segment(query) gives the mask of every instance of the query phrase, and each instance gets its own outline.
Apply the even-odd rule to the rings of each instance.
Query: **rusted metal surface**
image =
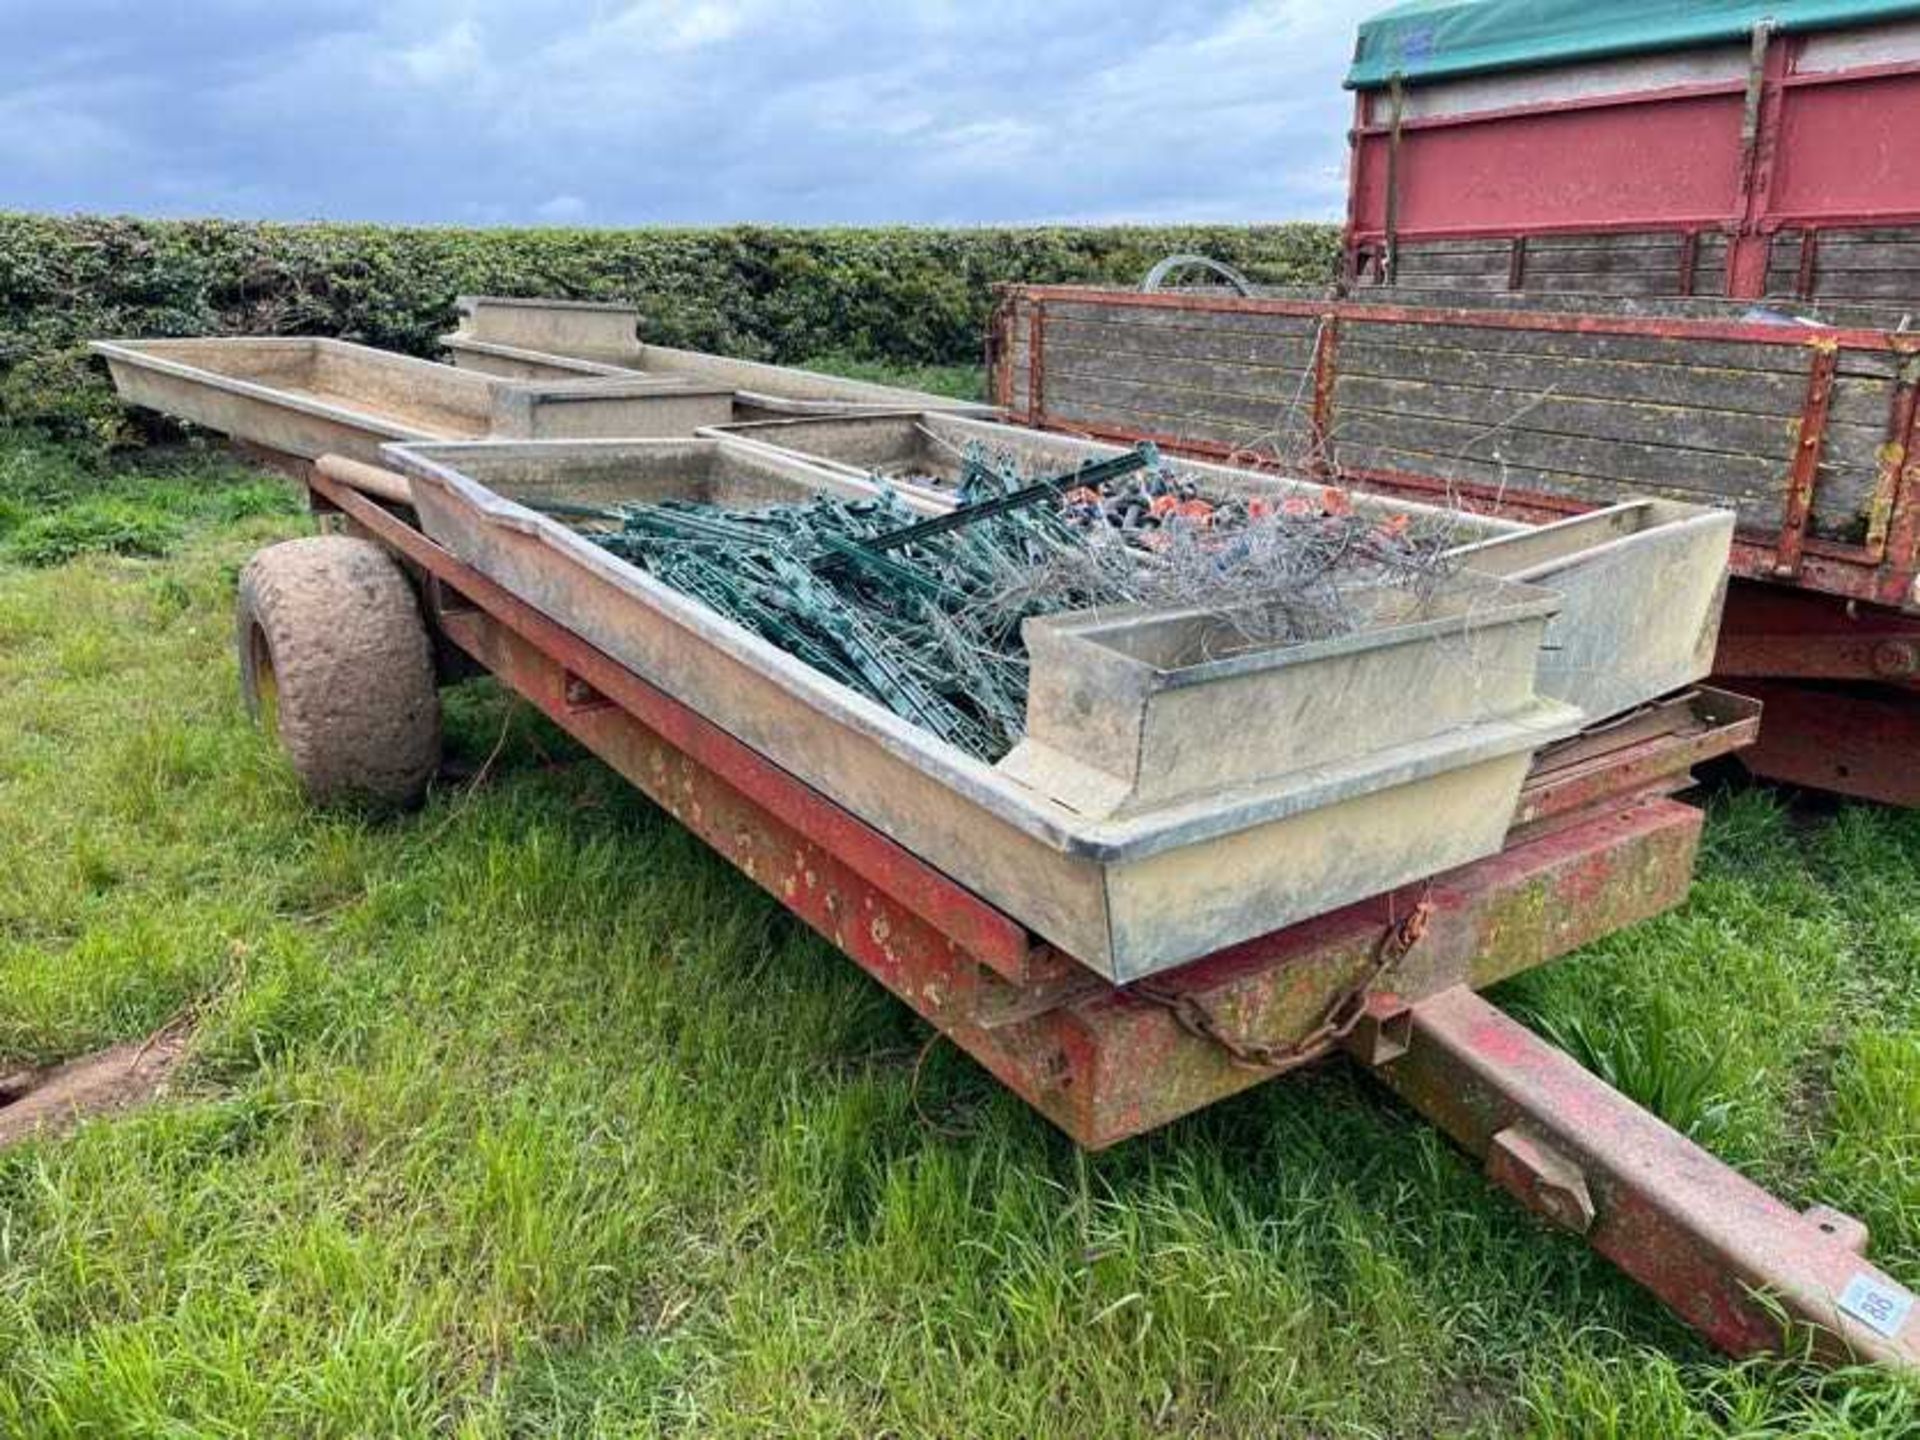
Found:
[[[1120,989],[1079,1001],[1033,1022],[1038,1043],[1050,1043],[1069,1058],[1074,1083],[1031,1100],[1083,1145],[1096,1148],[1145,1132],[1297,1065],[1312,1054],[1298,1043],[1372,975],[1382,937],[1426,906],[1424,934],[1377,981],[1397,994],[1423,996],[1460,984],[1487,986],[1680,903],[1689,885],[1700,828],[1699,812],[1670,800],[1649,799],[1513,845],[1499,855],[1232,949],[1155,979],[1150,997]],[[1208,1015],[1208,1029],[1235,1039],[1231,1046],[1201,1039],[1168,999],[1176,995],[1184,1008]],[[1263,1050],[1288,1057],[1274,1069],[1240,1058]]]
[[[1920,692],[1910,687],[1864,683],[1744,679],[1730,682],[1763,702],[1765,718],[1757,744],[1741,758],[1749,770],[1768,779],[1899,806],[1920,807],[1920,698]]]
[[[1864,605],[1793,587],[1738,580],[1732,586],[1713,664],[1713,674],[1734,690],[1749,678],[1890,681],[1912,679],[1920,670],[1920,616]]]
[[[1027,351],[1028,373],[1025,413],[1028,424],[1037,424],[1044,413],[1045,343],[1045,300],[1035,297],[1028,300],[1029,316],[1029,330]]]
[[[1759,734],[1762,708],[1757,700],[1730,692],[1704,687],[1657,703],[1607,725],[1596,727],[1543,753],[1535,765],[1515,815],[1513,833],[1520,835],[1635,794],[1676,792],[1690,785],[1692,767],[1751,746]]]
[[[1877,1361],[1910,1370],[1920,1366],[1920,1310],[1901,1286],[1863,1259],[1866,1232],[1857,1222],[1824,1208],[1798,1213],[1617,1093],[1466,988],[1455,988],[1412,1004],[1403,1024],[1403,1052],[1380,1060],[1373,1073],[1487,1165],[1488,1177],[1541,1217],[1575,1232],[1719,1347],[1736,1355],[1810,1348],[1831,1362]],[[1373,1004],[1377,1022],[1393,1017],[1399,1006],[1381,996]]]
[[[1916,399],[1920,394],[1920,356],[1910,356],[1902,364],[1891,402],[1887,442],[1882,448],[1877,482],[1864,547],[1872,559],[1884,561],[1914,438],[1916,419]]]
[[[1816,341],[1811,346],[1813,357],[1809,371],[1806,398],[1796,432],[1794,452],[1780,532],[1775,544],[1774,576],[1788,580],[1799,575],[1807,528],[1813,507],[1814,490],[1818,480],[1838,354],[1838,346],[1826,341]]]
[[[1334,389],[1340,328],[1339,316],[1329,313],[1322,317],[1316,330],[1312,366],[1313,388],[1309,425],[1309,451],[1306,464],[1310,473],[1323,478],[1330,473]]]

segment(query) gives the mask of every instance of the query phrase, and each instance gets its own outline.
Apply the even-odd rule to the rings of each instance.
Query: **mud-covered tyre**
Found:
[[[236,637],[243,694],[250,713],[282,745],[308,798],[317,804],[403,807],[418,803],[440,760],[440,711],[431,641],[413,591],[397,563],[374,543],[343,536],[322,536],[279,543],[257,553],[242,572],[238,588]]]

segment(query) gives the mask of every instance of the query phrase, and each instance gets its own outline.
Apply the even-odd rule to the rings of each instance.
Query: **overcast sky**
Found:
[[[1169,222],[1332,218],[1342,206],[1348,101],[1339,87],[1358,19],[1385,3],[1087,0],[779,4],[759,0],[0,0],[0,209],[473,224]]]

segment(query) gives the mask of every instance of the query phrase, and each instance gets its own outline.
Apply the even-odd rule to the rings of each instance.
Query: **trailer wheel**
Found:
[[[251,716],[281,743],[308,798],[318,804],[355,803],[400,808],[417,803],[440,761],[440,708],[431,643],[412,589],[398,565],[377,544],[344,536],[322,536],[279,543],[256,553],[239,578],[236,645],[243,693]]]

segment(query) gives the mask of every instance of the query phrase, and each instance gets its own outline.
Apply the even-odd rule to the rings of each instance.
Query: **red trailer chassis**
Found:
[[[1494,857],[1200,960],[1147,984],[1120,990],[1038,942],[1015,922],[438,546],[411,524],[405,507],[357,489],[353,468],[322,462],[304,472],[316,509],[390,550],[415,577],[429,627],[547,714],[1084,1146],[1107,1146],[1342,1047],[1486,1162],[1487,1176],[1543,1218],[1583,1236],[1717,1344],[1735,1353],[1802,1345],[1827,1358],[1920,1363],[1920,1322],[1905,1291],[1862,1259],[1866,1234],[1856,1222],[1823,1209],[1796,1213],[1637,1108],[1476,996],[1474,990],[1679,903],[1690,879],[1701,817],[1670,797],[1688,783],[1690,765],[1750,740],[1756,720],[1751,704],[1707,691],[1666,703],[1554,750],[1530,780],[1506,850]]]

